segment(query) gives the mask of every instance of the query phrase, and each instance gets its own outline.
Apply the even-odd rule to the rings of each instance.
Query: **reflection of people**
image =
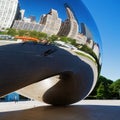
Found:
[[[16,94],[14,98],[16,104],[17,101],[17,97]]]
[[[46,40],[42,40],[41,43],[43,43],[45,45],[49,45],[49,41]]]

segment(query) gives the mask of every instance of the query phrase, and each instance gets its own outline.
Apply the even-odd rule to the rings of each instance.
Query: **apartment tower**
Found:
[[[20,10],[18,2],[18,0],[0,0],[0,30],[3,30],[11,27],[13,23],[13,22],[15,19],[19,19],[20,17]]]

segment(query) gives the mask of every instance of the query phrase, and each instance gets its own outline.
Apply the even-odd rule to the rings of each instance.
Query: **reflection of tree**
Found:
[[[81,45],[77,43],[76,44],[76,39],[68,38],[70,37],[64,36],[52,35],[48,37],[48,35],[46,33],[34,31],[22,30],[18,30],[10,28],[10,29],[7,30],[7,34],[13,36],[17,35],[20,36],[25,36],[37,38],[41,40],[46,40],[50,42],[51,43],[52,43],[57,40],[60,40],[64,42],[72,45],[80,50],[81,50],[89,54],[94,58],[96,59],[94,60],[97,60],[97,56],[96,55],[91,48],[87,47],[87,45]]]
[[[76,41],[77,40],[66,36],[51,35],[50,37],[48,34],[41,32],[34,31],[24,30],[18,30],[10,28],[11,29],[9,29],[5,32],[9,35],[14,36],[18,35],[19,36],[26,36],[36,38],[40,40],[39,42],[42,42],[43,40],[47,42],[52,43],[57,40],[64,41],[62,42],[68,43],[69,46],[70,44],[77,48],[77,49],[85,52],[86,53],[87,53],[93,57],[96,61],[98,65],[98,70],[100,71],[99,61],[97,56],[96,55],[93,51],[93,49],[89,47],[85,44],[84,45],[82,44],[77,43]]]
[[[8,35],[15,36],[17,33],[18,32],[14,29],[8,29],[7,32]]]
[[[0,31],[0,35],[6,35],[8,33],[5,31]]]
[[[19,30],[18,33],[19,36],[25,36],[26,30]]]
[[[60,38],[56,35],[53,35],[48,38],[50,43],[52,43]]]
[[[79,49],[91,55],[92,57],[97,58],[96,54],[93,52],[93,50],[85,45],[82,45],[81,49],[80,47]]]
[[[33,37],[37,38],[35,37],[37,36],[38,38],[38,32],[34,31],[30,31],[29,33],[28,31],[28,36]]]
[[[39,39],[43,39],[41,40],[46,39],[47,39],[48,35],[46,33],[40,32],[36,32],[39,34],[37,34]]]
[[[25,36],[37,38],[41,40],[45,40],[43,39],[47,40],[48,36],[46,33],[39,32],[35,31],[21,30],[18,30],[10,28],[11,29],[7,29],[5,33],[5,30],[4,33],[8,34],[6,35],[17,36],[15,35],[21,36]],[[0,33],[3,34],[3,32]]]

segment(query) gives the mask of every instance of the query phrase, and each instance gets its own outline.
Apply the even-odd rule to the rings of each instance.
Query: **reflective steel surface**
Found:
[[[11,92],[16,91],[20,94],[33,99],[45,102],[46,103],[56,105],[66,105],[74,103],[79,101],[83,99],[88,96],[93,89],[97,81],[101,68],[101,61],[102,53],[101,42],[98,30],[94,21],[88,10],[80,0],[76,1],[72,0],[63,0],[55,1],[57,0],[43,1],[30,1],[30,5],[36,6],[36,12],[33,12],[35,8],[33,6],[33,9],[29,6],[30,9],[24,10],[20,10],[20,7],[24,7],[27,1],[23,1],[19,0],[16,16],[10,28],[6,29],[1,27],[0,30],[5,32],[9,35],[13,29],[14,35],[12,33],[12,40],[3,40],[4,35],[0,36],[2,40],[0,40],[0,96],[3,96]],[[39,14],[40,18],[33,16],[26,17],[26,15],[29,10],[31,10],[31,14]]]

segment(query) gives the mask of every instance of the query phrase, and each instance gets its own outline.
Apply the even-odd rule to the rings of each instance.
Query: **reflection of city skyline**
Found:
[[[33,21],[34,16],[30,18],[24,18],[23,12],[22,17],[22,19],[20,20],[15,20],[14,25],[13,23],[13,28],[21,30],[28,30],[42,32],[49,34],[47,35],[52,35],[65,36],[76,40],[76,43],[83,45],[87,45],[89,48],[93,49],[98,58],[99,56],[99,48],[98,44],[94,43],[93,38],[92,40],[92,35],[90,31],[84,23],[81,23],[81,25],[78,25],[78,23],[74,15],[74,11],[73,13],[71,9],[68,5],[65,5],[66,12],[68,17],[67,18],[65,21],[61,21],[63,20],[58,16],[58,11],[54,9],[51,9],[49,13],[45,14],[42,15],[40,20],[39,23],[36,23],[35,20]],[[81,32],[79,32],[79,27],[81,27]]]
[[[35,40],[35,44],[27,42],[25,42],[18,44],[11,44],[5,46],[1,45],[1,51],[4,47],[7,49],[4,49],[7,54],[8,55],[1,53],[2,57],[0,58],[5,58],[1,65],[3,67],[9,66],[10,69],[13,69],[13,71],[7,70],[10,73],[6,75],[6,71],[1,70],[2,75],[1,77],[5,80],[5,85],[7,85],[6,82],[10,78],[6,77],[10,74],[10,75],[14,83],[15,81],[16,86],[13,85],[10,89],[4,90],[1,96],[9,92],[15,91],[19,88],[23,88],[23,93],[25,90],[26,96],[30,93],[31,95],[28,97],[38,100],[42,100],[47,103],[54,104],[54,99],[59,102],[55,105],[60,104],[66,105],[65,104],[70,104],[77,100],[82,99],[92,90],[95,85],[98,76],[99,68],[99,60],[96,58],[99,58],[99,46],[94,41],[90,30],[88,29],[85,21],[80,24],[76,17],[74,12],[69,5],[65,4],[64,6],[65,8],[64,12],[66,12],[67,16],[65,20],[62,20],[59,16],[60,11],[59,10],[49,6],[48,8],[51,8],[50,12],[46,14],[42,14],[41,18],[38,24],[36,21],[36,17],[34,16],[24,17],[25,10],[20,10],[16,5],[16,12],[12,20],[12,24],[3,29],[10,28],[15,28],[4,31],[8,34],[10,34],[9,31],[12,30],[16,32],[13,36],[20,35],[17,37],[21,37],[32,36],[33,33],[36,33],[34,36],[35,37],[41,33],[37,33],[38,32],[42,32],[46,37],[41,39],[51,43],[54,41],[54,44],[38,44]],[[54,75],[60,75],[60,77],[57,76],[58,82],[58,84],[55,77],[55,84],[51,85],[51,83],[49,80],[42,83],[45,86],[43,91],[39,89],[41,86],[41,81],[39,85],[26,90],[23,87],[34,83],[49,77]],[[57,87],[58,93],[56,88],[52,90],[57,94],[52,96],[53,103],[49,100],[46,93],[49,92],[49,89],[57,85],[61,85]],[[61,95],[56,97],[56,95],[59,95],[59,88],[61,89],[60,94],[64,92],[64,88],[68,88],[68,90],[72,88],[76,88],[71,91],[64,93],[71,96],[67,97],[63,95],[61,99]],[[66,50],[64,45],[61,50],[61,46],[56,47],[55,42],[62,42],[66,45]],[[64,80],[66,86],[66,79],[70,79],[67,87],[64,87]],[[64,43],[61,36],[65,36],[66,41]],[[16,82],[16,78],[20,79],[23,78],[22,82],[20,81]],[[51,40],[53,36],[51,35],[55,35],[55,41]],[[38,36],[39,43],[41,36]],[[11,55],[13,56],[9,58],[9,53]],[[19,92],[22,94],[22,90],[16,92]],[[23,32],[27,34],[21,34],[19,34]],[[11,4],[12,7],[12,0],[10,0]],[[30,32],[32,31],[37,31],[37,32]],[[69,42],[71,44],[67,46]],[[1,84],[4,84],[3,80]],[[51,98],[51,92],[49,93]],[[61,104],[62,100],[64,102],[62,104]],[[54,79],[49,78],[53,81]],[[77,81],[80,79],[81,82]],[[18,76],[21,74],[23,76]],[[80,90],[80,95],[78,94]],[[82,93],[81,91],[86,91]],[[43,94],[40,96],[41,92]],[[75,50],[73,47],[75,46]],[[75,95],[75,99],[73,98]],[[27,35],[23,36],[22,35]]]
[[[25,10],[20,10],[18,0],[14,0],[14,2],[11,0],[1,0],[0,2],[1,8],[7,8],[4,10],[0,9],[4,14],[1,15],[0,21],[3,20],[0,23],[0,30],[3,29],[10,28],[10,27],[21,30],[28,30],[32,31],[35,30],[35,31],[47,33],[49,35],[53,35],[64,36],[69,37],[76,40],[76,44],[77,43],[81,45],[86,45],[90,48],[93,49],[97,56],[99,57],[99,46],[93,41],[93,37],[90,31],[87,27],[86,24],[82,23],[79,25],[77,18],[76,18],[74,13],[70,7],[66,3],[64,6],[66,10],[67,16],[67,17],[64,21],[60,18],[58,14],[59,14],[57,10],[53,9],[51,9],[49,13],[45,14],[42,15],[39,21],[39,23],[36,22],[36,17],[34,16],[29,16],[29,18],[25,17],[24,16]],[[10,2],[9,3],[9,4],[6,3]],[[11,13],[9,12],[10,10],[11,12]],[[80,29],[81,31],[78,30]],[[13,13],[14,11],[14,15]],[[9,6],[11,7],[8,7]]]

